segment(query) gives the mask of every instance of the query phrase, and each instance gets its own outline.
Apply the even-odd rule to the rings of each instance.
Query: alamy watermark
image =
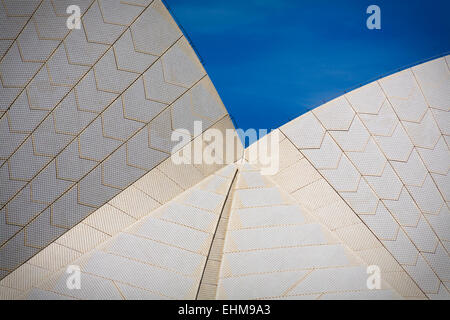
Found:
[[[366,283],[368,289],[371,290],[378,289],[376,290],[381,289],[381,271],[378,265],[369,265],[366,270],[367,274],[369,274]]]
[[[276,130],[267,135],[268,130],[264,129],[257,130],[253,129],[244,130],[240,129],[226,129],[225,132],[214,128],[210,128],[203,132],[203,125],[202,121],[194,121],[193,135],[196,137],[192,142],[191,132],[186,129],[177,129],[172,132],[171,139],[175,144],[172,150],[171,160],[177,165],[186,164],[211,165],[216,164],[220,164],[224,165],[233,163],[242,158],[243,154],[236,154],[243,151],[236,145],[241,143],[237,137],[240,136],[244,142],[248,140],[251,145],[246,151],[244,157],[247,162],[258,167],[261,171],[261,175],[273,175],[277,173],[279,169],[279,132]]]
[[[67,19],[66,21],[66,25],[68,29],[72,30],[73,29],[81,29],[81,10],[79,6],[77,5],[71,5],[67,7],[66,12],[66,13],[70,15]]]
[[[381,29],[381,10],[379,6],[375,5],[371,5],[367,8],[366,13],[368,14],[372,14],[367,18],[366,25],[369,30],[377,29]]]
[[[69,265],[66,270],[66,273],[70,275],[66,278],[66,285],[69,290],[80,290],[81,288],[81,270],[79,266],[77,265]]]

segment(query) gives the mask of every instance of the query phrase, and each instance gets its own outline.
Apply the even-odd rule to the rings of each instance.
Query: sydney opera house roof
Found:
[[[285,124],[261,139],[277,145],[269,150],[279,161],[275,174],[264,174],[262,164],[249,157],[258,142],[245,149],[239,144],[221,151],[221,163],[175,163],[170,155],[187,151],[206,144],[204,137],[213,132],[233,132],[233,141],[240,141],[232,120],[194,50],[160,0],[95,0],[28,1],[19,9],[16,1],[3,0],[0,15],[0,299],[450,299],[450,55],[395,73],[345,94]],[[66,25],[68,5],[80,6],[81,28],[70,30]],[[72,266],[79,266],[81,287],[73,289],[67,284]],[[380,271],[380,284],[376,289],[369,285],[370,270]],[[185,139],[182,145],[170,139],[175,131]],[[195,121],[202,121],[202,130],[196,130]]]

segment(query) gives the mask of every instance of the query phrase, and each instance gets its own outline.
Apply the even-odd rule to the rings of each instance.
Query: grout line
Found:
[[[416,261],[414,265],[416,267],[418,260],[419,255],[429,264],[428,262],[422,254],[419,248],[406,231],[404,226],[398,221],[398,217],[391,212],[391,210],[385,203],[386,200],[381,198],[376,191],[369,182],[366,177],[368,175],[363,175],[358,167],[350,157],[348,157],[346,153],[342,147],[329,132],[329,131],[315,113],[312,113],[313,115],[325,130],[325,134],[328,134],[333,141],[338,147],[342,153],[346,156],[348,160],[357,171],[360,176],[371,190],[378,201],[376,211],[378,208],[380,201],[400,228],[417,251]],[[397,173],[389,162],[387,157],[383,150],[378,144],[378,143],[371,133],[363,123],[364,126],[370,135],[380,152],[384,157],[388,164],[396,175]],[[381,88],[387,100],[391,107],[394,114],[396,114],[394,109],[387,95],[382,88]],[[356,113],[352,105],[347,99],[346,95],[343,95],[343,97],[349,105],[353,112]],[[414,198],[410,193],[411,198],[414,202],[419,210],[421,211]],[[378,240],[383,244],[383,240],[373,233]],[[442,281],[434,270],[432,269],[435,274],[440,281]],[[369,229],[371,228],[363,221],[364,225]],[[400,182],[403,184],[403,181],[397,176]],[[403,185],[403,186],[409,194],[409,190]],[[381,85],[377,80],[377,84],[381,87]],[[402,196],[400,192],[399,197]],[[393,256],[390,250],[388,250],[391,254]],[[402,266],[408,264],[404,263]],[[405,270],[409,275],[411,274]],[[359,117],[357,118],[362,121]],[[399,118],[397,119],[401,122]],[[329,181],[326,179],[327,183]],[[425,295],[427,294],[423,291]],[[423,289],[419,287],[421,290]]]
[[[195,299],[198,300],[199,298],[200,290],[202,286],[205,282],[205,272],[209,261],[212,260],[210,256],[211,254],[212,248],[215,243],[218,236],[218,229],[223,216],[225,210],[231,210],[231,202],[233,198],[232,196],[237,179],[236,178],[240,170],[237,168],[232,179],[225,199],[223,205],[221,212],[218,218],[212,241],[206,258],[205,263],[199,283],[198,288]],[[219,268],[217,276],[217,279],[219,279],[220,267]],[[227,230],[224,230],[224,237]],[[223,255],[223,248],[222,253]]]
[[[35,78],[41,70],[45,67],[47,68],[47,64],[54,55],[58,49],[63,44],[66,39],[73,31],[74,30],[70,30],[64,37],[56,47],[50,54],[47,58],[45,62],[38,62],[42,64],[41,65],[36,72],[26,83],[23,87],[20,87],[19,93],[17,93],[16,97],[11,102],[9,106],[0,117],[0,121],[4,116],[7,116],[8,111],[9,111],[15,102],[20,96],[23,92],[27,93],[27,89],[30,84]],[[82,23],[82,19],[88,12],[97,0],[94,0],[80,17],[80,23]],[[68,92],[57,104],[55,107],[68,95]],[[100,60],[103,55],[97,60],[97,62],[92,65],[92,67]],[[38,40],[44,40],[39,37],[39,35],[38,34]],[[83,29],[83,31],[85,34],[87,41],[87,35]],[[69,63],[69,58],[66,53],[66,55]],[[29,105],[30,109],[32,109],[32,105]],[[15,41],[18,43],[17,38]],[[54,39],[53,39],[53,41],[58,41]],[[0,81],[1,79],[1,73],[0,75]],[[51,81],[50,77],[48,81]],[[6,55],[5,53],[4,58]],[[120,38],[121,34],[119,37]],[[69,92],[71,91],[70,89]]]
[[[36,8],[32,13],[25,24],[24,25],[15,38],[16,39],[4,39],[7,40],[12,40],[12,42],[10,46],[7,49],[4,54],[0,59],[0,63],[2,62],[9,51],[22,33],[30,22],[34,15],[38,10],[41,6],[44,1],[45,0],[41,0],[39,4]],[[4,5],[5,7],[5,16],[6,14],[6,5]],[[11,17],[7,15],[9,19]],[[2,3],[3,5],[3,0]],[[0,118],[1,120],[1,115]]]
[[[35,132],[50,116],[54,116],[54,111],[58,109],[58,108],[65,99],[67,97],[73,92],[77,96],[76,92],[76,88],[79,83],[88,75],[90,71],[93,71],[94,73],[93,75],[97,86],[97,81],[95,75],[95,69],[94,68],[116,43],[131,27],[137,20],[146,10],[146,8],[133,20],[129,26],[125,28],[125,29],[109,47],[105,51],[104,53],[100,55],[96,62],[89,66],[88,69],[73,86],[71,86],[69,91],[56,103],[57,104],[50,109],[52,110],[44,110],[48,112],[46,116],[39,122],[31,132],[22,133],[28,136],[15,148],[15,150],[5,159],[1,161],[3,162],[0,166],[1,169],[14,155],[20,148],[23,145],[27,142],[30,137],[32,137]],[[88,126],[93,122],[111,105],[130,87],[127,87],[123,92],[119,93],[112,93],[118,95],[112,102],[99,113],[95,117],[88,125]],[[86,127],[76,135],[68,134],[74,137],[64,148],[63,150],[78,137],[81,133]],[[9,119],[7,112],[12,106],[14,104],[14,100],[8,109],[0,117],[0,121],[2,116],[6,116]],[[24,88],[23,91],[27,92],[28,86],[37,74],[37,72],[30,81]],[[59,48],[57,47],[52,54],[43,65],[46,65],[47,63],[56,51]],[[77,110],[83,111],[85,110],[79,110],[77,99],[76,97],[76,102]],[[62,152],[59,152],[55,157],[51,156],[53,160]],[[87,32],[83,31],[85,36],[87,40]],[[22,92],[15,98],[16,101]],[[96,87],[97,91],[103,91]],[[137,77],[139,79],[145,71],[141,75]],[[9,131],[11,131],[10,125],[9,127]],[[34,179],[35,175],[30,180]],[[105,46],[109,45],[101,44]],[[157,59],[152,65],[158,60]],[[133,83],[138,80],[136,79]],[[149,3],[148,7],[151,5]],[[67,58],[69,58],[66,53]],[[29,106],[31,110],[31,106],[29,105]],[[17,192],[14,196],[18,193]],[[6,204],[5,203],[2,207]],[[55,128],[56,131],[56,125]]]
[[[176,99],[175,101],[168,105],[162,110],[151,120],[145,124],[133,134],[125,141],[123,142],[106,157],[100,161],[88,159],[89,160],[97,162],[95,166],[87,173],[76,182],[72,182],[72,184],[66,191],[61,194],[47,206],[44,210],[49,207],[65,194],[70,191],[74,187],[79,185],[79,183],[93,171],[103,164],[109,157],[136,135],[147,127],[154,119],[167,110],[180,98],[190,91],[199,82],[207,76],[203,75],[198,81],[193,84],[191,88],[187,90]],[[124,93],[122,93],[107,107],[91,121],[88,125],[81,130],[79,134],[75,137],[43,167],[16,193],[13,197],[3,204],[0,210],[7,206],[20,192],[20,191],[24,189],[42,172],[65,150],[74,141],[80,137],[82,133],[86,131],[89,126],[97,119],[103,115],[103,113]],[[42,210],[41,212],[28,222],[24,227],[24,228],[35,219],[43,212]],[[139,77],[126,88],[124,92],[136,82],[140,77]],[[181,36],[178,40],[173,43],[171,47],[177,43],[182,37]],[[167,159],[167,158],[159,162],[161,163]],[[0,247],[1,248],[5,245],[3,243]],[[7,241],[12,238],[11,236]],[[99,209],[100,207],[95,209],[95,210]],[[83,205],[85,204],[79,203]]]
[[[0,279],[0,286],[2,281],[5,277],[12,273],[21,266],[26,263],[36,255],[46,248],[52,243],[56,242],[58,244],[62,245],[57,242],[67,231],[66,232],[40,250],[34,255],[22,263],[14,269],[9,271],[7,270],[10,273],[4,277],[4,278]],[[175,247],[183,250],[202,255],[201,253],[193,251],[172,245],[153,239],[147,237],[134,234],[136,236],[140,236],[140,237],[164,244],[166,245]],[[82,223],[93,213],[98,209],[98,208],[91,213],[69,229],[68,231],[72,230],[73,228]],[[225,119],[229,116],[226,114],[210,126],[212,127],[224,119]],[[164,205],[168,203],[169,201],[164,204],[158,207],[153,209],[151,212],[160,208]],[[164,161],[155,166],[152,170],[157,169],[160,164]],[[132,225],[139,222],[140,218],[132,223]],[[78,252],[80,252],[73,248],[67,247]],[[0,246],[0,248],[6,244],[6,241],[4,244]],[[39,215],[37,215],[33,220],[37,218]],[[85,253],[81,252],[84,257]],[[135,183],[131,183],[128,187]],[[184,192],[184,188],[180,194]],[[70,189],[63,194],[63,195],[69,191]],[[91,227],[90,225],[86,224],[87,226]],[[19,230],[16,234],[21,232]],[[62,196],[61,195],[58,199]],[[110,202],[105,202],[108,203]]]
[[[374,232],[370,229],[362,218],[357,214],[353,208],[342,196],[328,181],[319,170],[315,169],[321,176],[327,184],[352,211],[354,214],[361,222],[372,235],[378,240],[381,245],[392,257],[402,269],[405,274],[407,274],[415,284],[420,291],[427,297],[424,291],[420,288],[416,282],[409,274],[400,263],[385,246]],[[311,166],[315,168],[315,167],[311,161],[311,160],[306,157],[287,135],[283,132],[283,133],[290,142],[305,158],[310,164]],[[340,240],[344,243],[347,243],[342,240]],[[322,125],[320,121],[321,127]]]
[[[314,109],[346,94],[350,92],[377,81],[381,79],[394,74],[424,63],[430,61],[443,57],[444,57],[450,54],[450,50],[433,56],[428,58],[423,59],[403,66],[387,72],[362,82],[357,85],[355,85],[343,90],[341,90],[337,93],[327,98],[321,100],[321,101],[310,106],[305,106],[303,109],[305,110],[299,115],[295,116],[287,121],[281,126],[283,126],[295,120],[300,116]]]

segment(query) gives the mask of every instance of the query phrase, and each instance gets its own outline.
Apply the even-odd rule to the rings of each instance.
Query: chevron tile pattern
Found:
[[[405,298],[424,299],[425,295],[397,261],[357,214],[355,209],[347,203],[324,177],[285,135],[280,132],[279,149],[280,165],[278,173],[271,177],[281,190],[290,196],[303,212],[322,225],[336,238],[347,247],[367,265],[377,265],[380,269],[382,277],[396,292]],[[276,226],[283,218],[286,213],[280,208],[272,218],[270,225]],[[381,225],[378,230],[388,235],[392,235],[392,230]],[[305,296],[305,298],[318,298],[320,294],[313,296]],[[250,154],[252,145],[247,151],[246,157]],[[291,225],[290,219],[284,224]],[[272,139],[272,133],[267,138]],[[345,300],[345,295],[340,297]],[[266,182],[267,187],[271,185]]]
[[[158,202],[135,186],[130,187],[59,239],[1,281],[0,290],[3,295],[20,292],[15,298],[41,299],[195,299],[213,234],[219,219],[219,215],[236,169],[235,165],[229,165],[193,186],[162,207]],[[67,290],[65,269],[70,264],[80,265],[83,290]],[[87,240],[80,244],[79,237]],[[200,196],[202,203],[197,202]]]
[[[18,5],[18,1],[12,1],[8,0],[2,2],[0,6],[0,59],[3,58],[24,28],[28,23],[33,14],[39,7],[42,2],[41,0],[32,0],[23,2]]]
[[[83,21],[84,29],[75,31],[86,34],[76,40],[87,43],[84,47],[91,55],[82,54],[84,62],[71,55],[70,45],[54,53],[46,63],[46,69],[39,72],[15,102],[21,101],[20,108],[13,105],[2,119],[8,127],[16,125],[19,133],[9,130],[3,147],[5,159],[0,168],[2,185],[0,201],[8,231],[19,228],[14,235],[0,244],[1,270],[12,271],[17,267],[160,163],[172,153],[171,133],[178,128],[189,128],[187,121],[203,120],[204,130],[226,116],[226,111],[197,57],[161,2],[155,1],[145,6],[131,4],[119,17],[114,14],[124,3],[112,1],[115,5],[102,6],[103,1],[98,1],[88,10]],[[114,33],[109,28],[117,29],[117,37],[100,44],[89,40],[89,24],[96,24],[95,30],[105,30],[110,36]],[[33,83],[39,79],[47,82],[51,91],[55,88],[62,94],[45,95],[36,87],[33,92]],[[30,250],[16,247],[21,242]],[[103,50],[92,50],[92,45]],[[25,92],[41,93],[34,96]],[[150,48],[147,42],[154,42]],[[19,256],[15,251],[23,251]]]
[[[5,37],[12,40],[0,40],[0,89],[1,94],[0,107],[0,117],[10,116],[13,122],[17,117],[17,112],[3,114],[10,109],[18,110],[22,108],[23,112],[33,113],[33,109],[52,108],[47,105],[35,104],[34,100],[25,102],[24,98],[31,99],[27,95],[35,96],[41,90],[47,90],[48,94],[53,93],[54,99],[58,99],[58,93],[63,96],[63,89],[58,87],[59,83],[52,83],[47,68],[51,65],[53,70],[60,70],[65,69],[66,73],[77,72],[77,66],[67,63],[64,51],[65,44],[71,40],[69,34],[82,30],[72,31],[65,27],[68,16],[65,9],[70,5],[77,5],[80,9],[80,13],[83,18],[88,9],[94,4],[94,0],[58,1],[49,0],[35,1],[2,1],[6,15],[5,19],[1,19],[5,26],[0,28],[0,37]],[[15,126],[9,127],[10,132],[26,131],[26,128],[21,128],[19,123],[19,127]],[[33,85],[29,82],[39,74]],[[1,158],[7,156],[2,152]],[[17,139],[24,138],[18,136]]]
[[[431,94],[449,87],[450,74],[445,59],[441,58],[387,77],[353,91],[322,106],[282,127],[282,131],[329,184],[347,203],[383,244],[429,298],[448,296],[444,283],[448,282],[450,260],[448,250],[449,229],[444,230],[437,224],[446,225],[450,218],[446,196],[449,184],[445,183],[450,163],[449,151],[443,134],[433,114],[436,108],[444,109],[448,99],[442,97],[430,99],[434,106],[425,99],[426,91]],[[313,142],[303,142],[304,135],[310,134],[311,128],[320,135]],[[421,91],[420,75],[425,88]],[[435,85],[430,87],[431,79]],[[420,74],[416,79],[415,73]]]
[[[205,140],[212,132],[234,130],[233,139],[238,139],[233,123],[198,57],[161,0],[0,0],[0,299],[436,299],[450,299],[450,89],[450,56],[439,58],[389,76],[352,91],[305,114],[267,135],[264,139],[278,137],[279,171],[271,177],[262,175],[263,166],[247,162],[257,143],[244,150],[239,142],[229,165],[229,145],[218,151],[223,155],[222,164],[193,163],[198,146],[208,147],[212,141]],[[81,266],[82,290],[68,290],[66,268],[71,265]],[[80,6],[81,28],[71,30],[66,26],[68,5]],[[367,267],[376,265],[381,270],[381,289],[369,290]],[[191,157],[191,164],[175,164],[173,156]],[[171,139],[176,133],[183,143]],[[193,124],[201,120],[201,131]]]
[[[347,247],[330,231],[296,203],[295,199],[268,178],[261,176],[259,170],[254,167],[245,165],[239,172],[237,188],[234,192],[232,208],[226,234],[217,292],[217,299],[334,299],[338,298],[393,299],[401,297],[385,282],[380,290],[369,290],[366,283],[367,277],[365,264],[351,249]]]

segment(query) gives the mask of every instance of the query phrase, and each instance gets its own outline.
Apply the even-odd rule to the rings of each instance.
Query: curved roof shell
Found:
[[[1,40],[0,161],[0,298],[42,299],[403,299],[450,299],[449,125],[450,95],[449,55],[385,77],[337,98],[289,122],[263,139],[277,139],[279,170],[271,176],[263,175],[263,167],[248,157],[255,144],[243,151],[240,144],[232,163],[175,165],[170,154],[190,149],[212,130],[234,129],[231,119],[194,51],[162,3],[157,0],[104,1],[81,0],[69,2],[81,6],[82,29],[66,29],[65,1],[28,1],[26,11],[31,20],[15,19],[13,3],[6,2],[8,22],[0,25],[7,40]],[[66,269],[72,265],[80,266],[81,290],[68,290]],[[369,289],[367,271],[375,266],[381,272],[380,289]],[[172,132],[182,130],[188,141],[180,150],[173,150]],[[199,133],[193,129],[195,120],[201,120],[204,126]]]

